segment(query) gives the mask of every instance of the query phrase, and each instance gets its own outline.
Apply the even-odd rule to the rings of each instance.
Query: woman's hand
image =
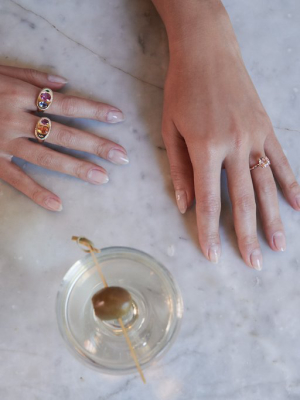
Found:
[[[240,251],[246,264],[258,270],[262,268],[262,256],[256,233],[256,195],[265,233],[270,247],[276,251],[284,251],[286,246],[284,230],[279,212],[276,187],[273,174],[280,185],[287,200],[295,210],[300,210],[300,188],[279,143],[276,138],[270,120],[263,107],[242,60],[238,45],[227,13],[219,1],[189,1],[183,6],[171,0],[156,1],[157,6],[165,22],[169,38],[170,52],[170,63],[165,88],[165,96],[163,120],[163,136],[166,146],[179,210],[184,213],[195,197],[199,240],[204,255],[212,262],[218,262],[221,252],[219,233],[219,219],[221,206],[220,195],[220,176],[222,165],[226,168],[229,191],[233,209],[234,222]],[[259,158],[266,155],[271,160],[271,167],[257,168],[250,172],[249,168],[257,163]]]
[[[105,169],[93,163],[77,159],[71,156],[60,153],[29,139],[35,139],[34,133],[36,124],[39,119],[33,112],[37,110],[36,103],[37,97],[42,88],[47,87],[56,90],[60,89],[66,82],[63,78],[42,73],[34,70],[0,66],[0,178],[22,192],[42,207],[54,211],[60,211],[62,207],[61,200],[57,196],[38,184],[12,162],[12,157],[15,156],[40,166],[74,176],[94,184],[103,184],[109,180]],[[125,149],[118,144],[83,131],[52,122],[52,129],[47,142],[68,148],[87,152],[95,154],[116,164],[127,164],[128,160]],[[46,114],[52,114],[73,117],[88,118],[110,123],[120,122],[124,119],[122,112],[113,106],[55,92],[53,102]]]

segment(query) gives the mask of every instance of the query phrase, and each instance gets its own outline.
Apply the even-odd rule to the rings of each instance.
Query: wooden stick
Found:
[[[90,247],[90,252],[94,261],[95,265],[100,276],[105,287],[109,287],[108,286],[107,282],[103,274],[100,266],[98,262],[94,252],[91,246]]]
[[[138,360],[136,354],[136,353],[133,347],[126,328],[124,325],[122,318],[119,318],[118,321],[120,325],[124,335],[130,351],[132,357],[135,363],[137,369],[139,373],[144,384],[146,384],[146,380]],[[99,252],[99,250],[94,248],[91,242],[90,241],[85,239],[86,241],[82,243],[81,243],[89,248],[89,251],[92,256],[94,262],[98,272],[105,287],[108,287],[108,285],[94,252],[95,251]],[[75,240],[79,243],[80,243],[80,239],[82,238],[73,236],[71,240]]]
[[[135,363],[137,369],[139,373],[144,384],[146,384],[146,380],[144,376],[143,372],[141,368],[138,360],[136,354],[129,337],[128,334],[128,333],[123,323],[123,322],[122,318],[119,318],[118,321],[121,327],[126,340],[132,357]]]

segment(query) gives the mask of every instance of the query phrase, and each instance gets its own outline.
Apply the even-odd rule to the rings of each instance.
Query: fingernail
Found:
[[[123,121],[124,121],[124,116],[122,112],[118,110],[114,110],[109,112],[108,111],[107,117],[107,121],[111,123],[117,123]]]
[[[67,79],[64,78],[60,76],[54,75],[48,75],[48,81],[54,83],[66,84],[68,82]]]
[[[177,190],[175,191],[175,195],[177,203],[177,204],[179,211],[183,214],[186,212],[187,208],[187,196],[185,191],[183,190]]]
[[[285,235],[281,232],[276,232],[273,236],[273,241],[274,245],[278,251],[285,251],[286,249],[286,242]]]
[[[50,197],[49,197],[44,200],[45,204],[50,210],[55,211],[61,211],[63,208],[61,202],[54,198]]]
[[[253,268],[259,271],[261,271],[262,267],[262,254],[260,250],[261,249],[257,249],[253,251],[250,257],[250,261]]]
[[[87,177],[90,182],[96,184],[103,184],[108,182],[109,180],[108,176],[104,173],[101,171],[97,169],[91,169],[88,173]]]
[[[208,253],[208,257],[209,259],[212,263],[217,264],[219,260],[220,256],[220,246],[216,245],[213,245],[209,248]]]
[[[116,164],[122,164],[120,165],[128,164],[129,162],[129,160],[126,154],[119,150],[113,149],[109,151],[108,155],[108,159],[112,162]]]
[[[296,203],[299,209],[300,209],[300,195],[297,195],[296,198]]]

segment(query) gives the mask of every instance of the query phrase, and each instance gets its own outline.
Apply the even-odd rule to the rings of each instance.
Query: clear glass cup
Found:
[[[143,369],[166,352],[174,340],[179,328],[183,313],[183,301],[178,287],[168,270],[149,255],[134,249],[123,247],[111,247],[103,249],[96,256],[109,286],[120,286],[129,291],[133,300],[133,305],[128,313],[122,318],[140,364]],[[72,353],[86,365],[104,373],[116,374],[129,373],[136,371],[135,365],[120,326],[117,320],[102,321],[95,315],[91,299],[93,295],[104,287],[90,253],[72,266],[61,282],[57,296],[56,308],[58,324],[62,336]]]

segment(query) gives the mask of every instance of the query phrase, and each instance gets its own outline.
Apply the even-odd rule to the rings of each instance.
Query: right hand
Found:
[[[24,173],[24,171],[12,162],[12,157],[15,156],[37,165],[77,177],[94,184],[103,184],[109,180],[105,169],[91,162],[80,160],[71,156],[63,154],[35,142],[34,132],[36,124],[39,119],[34,113],[37,109],[36,104],[37,97],[42,88],[48,87],[54,91],[60,89],[66,82],[63,78],[48,75],[39,71],[12,67],[0,66],[0,178],[19,190],[39,205],[51,211],[59,211],[63,208],[60,198],[40,185]],[[52,121],[52,129],[47,142],[72,149],[88,152],[117,164],[128,164],[127,151],[121,146],[113,142],[90,133],[66,126]],[[121,122],[124,118],[122,112],[115,107],[106,104],[55,92],[53,102],[47,113],[69,117],[88,118],[110,123]]]

